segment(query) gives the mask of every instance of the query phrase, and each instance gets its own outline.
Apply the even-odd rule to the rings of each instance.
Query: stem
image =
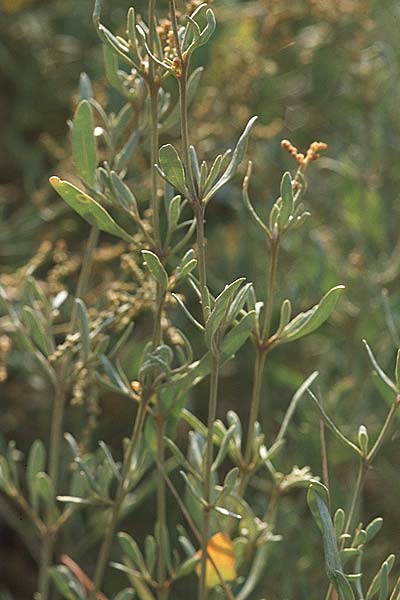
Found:
[[[152,193],[151,198],[152,220],[156,249],[161,253],[162,246],[160,233],[159,210],[159,201],[157,191],[157,171],[154,167],[158,160],[159,139],[158,128],[158,101],[159,83],[155,64],[153,60],[149,59],[149,86],[151,109],[150,140],[151,181]],[[156,0],[149,0],[148,9],[149,43],[150,50],[154,53],[154,30],[155,10]]]
[[[207,286],[206,266],[205,247],[204,224],[204,211],[203,207],[196,203],[195,211],[197,244],[197,253],[198,267],[200,286],[201,300],[204,324],[206,322],[210,314],[211,309],[210,306],[210,301]]]
[[[188,65],[183,64],[182,69],[182,75],[179,81],[180,114],[181,116],[181,130],[183,154],[184,164],[187,176],[189,177],[189,187],[194,200],[197,200],[197,195],[190,156],[190,143],[188,121],[187,85],[187,77]]]
[[[390,409],[384,424],[380,433],[375,443],[372,448],[367,457],[368,465],[370,465],[376,456],[380,449],[395,417],[397,410],[400,405],[400,394],[396,396],[396,397]]]
[[[264,369],[266,357],[266,352],[258,347],[256,353],[256,360],[254,368],[253,385],[251,403],[247,438],[245,454],[244,456],[246,464],[250,463],[252,453],[254,438],[255,424],[258,417]]]
[[[111,519],[107,527],[106,533],[103,541],[97,561],[94,577],[94,586],[92,591],[87,600],[95,600],[97,592],[101,590],[111,550],[113,540],[122,505],[129,490],[129,480],[132,458],[140,439],[144,424],[150,394],[142,398],[139,407],[136,417],[133,432],[123,462],[121,477],[118,486],[112,510]]]
[[[279,237],[274,237],[271,242],[271,250],[270,263],[268,272],[266,304],[261,339],[257,345],[256,356],[256,360],[254,369],[252,395],[246,446],[244,457],[247,468],[245,475],[242,479],[241,484],[241,492],[244,493],[248,483],[251,474],[248,470],[251,459],[254,440],[254,432],[255,424],[258,418],[262,386],[263,376],[267,351],[265,347],[270,331],[274,304],[274,300],[279,253],[279,245],[280,241]]]
[[[210,514],[211,508],[211,482],[213,455],[213,427],[216,416],[216,410],[218,394],[218,388],[220,361],[220,355],[217,353],[212,355],[212,368],[210,384],[207,430],[205,454],[204,491],[204,498],[207,504],[204,509],[203,518],[202,541],[201,568],[199,592],[198,600],[207,600],[206,574],[207,564],[207,549],[209,537]]]
[[[325,486],[326,486],[328,490],[330,489],[329,478],[328,460],[327,451],[326,439],[325,432],[325,425],[322,419],[320,419],[320,433],[321,455],[323,482]]]
[[[349,534],[355,513],[360,497],[364,483],[366,474],[368,468],[368,464],[363,458],[359,464],[359,468],[356,482],[352,498],[351,504],[346,523],[345,527],[344,534]],[[341,551],[344,547],[345,539],[343,539],[341,545]]]
[[[53,552],[54,544],[54,536],[47,534],[42,538],[42,543],[40,557],[40,564],[38,582],[38,589],[40,596],[40,600],[47,600],[49,596],[50,582],[48,574],[48,570],[52,561]]]
[[[167,533],[166,498],[166,488],[162,470],[165,463],[165,444],[164,440],[165,430],[165,418],[162,412],[162,408],[160,398],[158,402],[159,408],[156,424],[157,438],[157,468],[158,472],[157,485],[157,518],[159,530],[158,542],[159,550],[159,555],[157,568],[158,584],[159,587],[157,595],[159,600],[165,600],[168,596],[168,589],[165,584],[167,576],[166,563],[166,554],[167,550],[165,542],[165,537]]]

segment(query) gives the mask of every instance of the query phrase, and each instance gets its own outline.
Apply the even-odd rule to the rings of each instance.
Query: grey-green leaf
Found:
[[[294,318],[283,330],[279,338],[279,343],[284,343],[293,341],[301,338],[311,333],[321,326],[331,315],[339,299],[345,288],[342,284],[333,288],[326,293],[319,303],[305,313],[301,313]]]
[[[95,200],[75,186],[54,176],[50,180],[51,185],[58,193],[70,206],[74,210],[85,220],[90,224],[127,242],[132,242],[133,238],[121,227],[117,224],[108,212]]]
[[[168,275],[163,266],[158,256],[151,251],[143,250],[142,254],[146,262],[147,267],[154,278],[161,286],[163,290],[166,290],[168,286]]]
[[[216,192],[232,179],[235,174],[237,169],[244,157],[246,150],[249,136],[254,124],[258,117],[256,116],[249,120],[243,133],[239,139],[233,153],[229,163],[221,178],[215,183],[204,199],[206,204]]]
[[[72,147],[74,160],[79,172],[80,178],[90,186],[94,187],[96,168],[98,163],[97,148],[94,133],[94,125],[92,109],[88,100],[84,99],[79,104],[77,108],[73,119],[72,138]]]
[[[327,491],[324,499],[319,486],[312,483],[309,487],[307,495],[307,501],[315,520],[321,532],[323,541],[326,568],[329,579],[336,584],[336,571],[342,572],[342,568],[332,521],[328,508],[326,499]]]
[[[186,182],[185,171],[181,160],[174,146],[170,144],[166,144],[160,148],[159,155],[159,161],[163,176],[172,185],[179,191],[186,196],[188,193]]]
[[[287,224],[290,217],[293,211],[293,193],[291,176],[289,172],[285,172],[283,176],[281,182],[281,199],[282,203],[279,218],[279,223],[281,228],[284,228]]]

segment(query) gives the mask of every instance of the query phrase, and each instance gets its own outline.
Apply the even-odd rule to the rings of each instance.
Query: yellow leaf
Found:
[[[208,556],[213,560],[221,575],[226,582],[235,580],[237,576],[233,545],[231,540],[226,534],[219,532],[212,537],[208,542],[207,551]],[[221,583],[220,579],[209,557],[206,566],[206,584],[208,588],[212,588]],[[195,571],[199,577],[201,573],[201,563],[198,563]],[[201,549],[195,555],[200,558],[202,553]]]

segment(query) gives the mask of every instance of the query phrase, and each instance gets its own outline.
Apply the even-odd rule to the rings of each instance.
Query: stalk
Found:
[[[258,419],[264,371],[266,358],[268,351],[266,345],[270,334],[275,295],[276,287],[276,281],[279,253],[279,245],[280,241],[279,237],[274,237],[271,243],[271,253],[267,279],[266,302],[261,339],[257,341],[256,360],[254,368],[252,392],[246,447],[244,456],[246,467],[246,471],[241,482],[241,492],[244,493],[251,474],[248,469],[251,458],[254,439],[254,430],[257,419]]]
[[[158,535],[159,557],[157,566],[158,588],[157,596],[159,600],[164,600],[168,598],[168,589],[166,586],[167,573],[165,556],[167,551],[165,541],[165,537],[167,529],[166,500],[166,489],[165,480],[163,476],[162,470],[165,463],[165,444],[164,440],[165,430],[165,418],[162,412],[162,407],[159,400],[157,420],[156,424],[157,438],[157,467],[158,471],[157,486],[157,517],[159,529]]]
[[[251,458],[253,445],[254,431],[255,424],[258,418],[261,393],[264,370],[266,358],[266,353],[262,348],[258,347],[256,351],[256,360],[254,368],[252,396],[251,401],[249,421],[245,454],[244,456],[246,464],[248,464]]]
[[[207,286],[206,264],[205,249],[204,220],[204,210],[202,206],[197,203],[195,209],[196,228],[197,250],[197,256],[200,287],[201,300],[204,324],[206,322],[211,312],[210,303]]]
[[[212,359],[212,368],[210,384],[206,443],[205,454],[206,459],[205,463],[204,484],[204,498],[207,504],[204,509],[201,548],[202,552],[201,557],[201,570],[199,591],[198,600],[207,600],[206,574],[207,560],[207,549],[209,537],[210,514],[211,506],[211,473],[213,457],[213,426],[216,416],[216,410],[218,394],[218,388],[220,361],[220,357],[217,352]]]
[[[165,445],[164,441],[165,425],[165,419],[159,397],[156,418],[157,468],[158,472],[157,485],[157,519],[159,526],[159,535],[158,544],[159,550],[157,566],[158,584],[158,590],[157,594],[159,600],[166,600],[169,594],[166,585],[167,574],[165,538],[167,526],[166,507],[166,493],[165,482],[159,468],[165,464]],[[157,181],[158,177],[155,165],[158,159],[159,142],[158,127],[158,100],[159,84],[155,63],[151,59],[149,71],[150,81],[151,117],[151,133],[150,137],[151,149],[152,210],[155,245],[158,252],[162,256],[163,246],[160,232],[159,211],[159,201],[157,187]],[[161,324],[163,307],[166,295],[162,292],[161,287],[157,284],[156,304],[153,334],[153,347],[155,348],[162,343],[162,329]],[[156,0],[149,0],[148,20],[150,33],[149,40],[150,49],[154,53],[154,27]]]
[[[159,212],[159,202],[157,192],[157,172],[155,168],[158,159],[157,155],[159,146],[158,123],[158,101],[159,83],[157,78],[156,67],[153,60],[149,59],[149,88],[151,108],[150,145],[151,175],[151,185],[152,189],[151,200],[152,217],[154,236],[156,248],[160,253],[162,248],[160,233]],[[149,0],[148,9],[149,43],[150,50],[154,53],[154,25],[156,0]]]

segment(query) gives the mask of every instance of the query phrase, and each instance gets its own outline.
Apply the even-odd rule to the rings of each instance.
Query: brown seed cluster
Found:
[[[177,55],[176,42],[174,33],[172,27],[171,21],[167,19],[163,19],[157,28],[157,32],[160,40],[161,46],[163,49],[165,59],[173,60]]]
[[[320,152],[325,150],[328,148],[327,144],[323,142],[315,141],[311,144],[305,154],[299,152],[297,148],[289,141],[289,140],[285,139],[281,141],[281,147],[291,155],[295,159],[299,166],[299,169],[304,172],[307,167],[310,163],[315,161],[320,158]]]

